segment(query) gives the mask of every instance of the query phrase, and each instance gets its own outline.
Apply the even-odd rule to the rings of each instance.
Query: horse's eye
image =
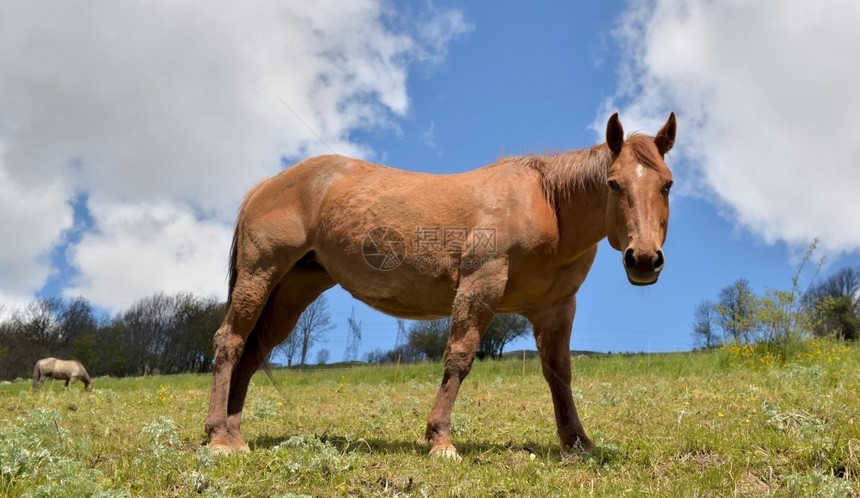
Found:
[[[621,186],[614,180],[609,180],[608,183],[610,190],[616,193],[620,193],[622,190]]]
[[[673,185],[673,181],[669,181],[665,183],[661,190],[662,193],[664,194],[668,194],[670,190]]]

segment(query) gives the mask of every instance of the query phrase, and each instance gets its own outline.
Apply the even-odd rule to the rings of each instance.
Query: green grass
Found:
[[[821,341],[787,365],[736,348],[713,352],[574,358],[573,390],[584,425],[598,446],[592,453],[562,454],[556,441],[551,400],[537,359],[477,362],[460,392],[453,418],[454,441],[463,459],[460,463],[427,458],[428,446],[423,441],[424,425],[441,376],[440,364],[401,365],[273,372],[278,388],[263,374],[254,377],[246,405],[242,432],[253,450],[247,454],[213,457],[202,445],[210,376],[187,375],[121,379],[96,379],[92,394],[77,387],[63,391],[61,382],[47,383],[41,392],[31,393],[29,383],[0,384],[0,496],[292,496],[576,496],[580,495],[729,496],[856,496],[860,489],[860,398],[860,351]]]

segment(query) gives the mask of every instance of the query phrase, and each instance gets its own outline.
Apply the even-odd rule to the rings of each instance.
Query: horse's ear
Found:
[[[616,111],[610,118],[607,125],[606,136],[606,141],[608,146],[613,153],[617,155],[620,154],[624,141],[623,129],[618,117],[618,113]]]
[[[664,155],[670,151],[674,144],[676,132],[676,121],[674,113],[672,111],[666,123],[658,133],[654,140],[656,146],[661,155]]]

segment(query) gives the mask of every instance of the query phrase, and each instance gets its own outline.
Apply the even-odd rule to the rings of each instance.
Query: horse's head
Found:
[[[665,262],[662,246],[666,238],[669,214],[668,194],[672,184],[672,176],[662,157],[673,147],[676,130],[676,120],[673,112],[655,137],[634,134],[625,141],[621,124],[616,113],[609,119],[606,132],[607,144],[613,155],[613,162],[608,172],[607,231],[608,239],[612,247],[622,252],[622,259],[629,281],[635,285],[649,285],[656,282]]]

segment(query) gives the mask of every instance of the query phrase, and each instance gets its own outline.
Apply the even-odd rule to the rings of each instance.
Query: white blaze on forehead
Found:
[[[637,163],[636,169],[636,173],[637,179],[642,179],[645,175],[645,168],[641,163]]]

